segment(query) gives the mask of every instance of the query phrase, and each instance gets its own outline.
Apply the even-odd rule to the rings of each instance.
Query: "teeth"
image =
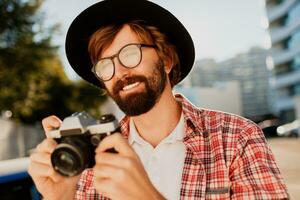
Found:
[[[129,90],[137,86],[140,82],[136,82],[136,83],[131,84],[124,87],[123,90],[124,91]]]

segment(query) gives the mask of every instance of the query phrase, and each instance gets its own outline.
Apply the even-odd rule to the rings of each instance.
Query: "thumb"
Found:
[[[50,132],[50,131],[54,129],[59,128],[62,122],[57,116],[53,115],[52,115],[48,117],[47,117],[42,120],[42,125],[44,130],[46,134]]]

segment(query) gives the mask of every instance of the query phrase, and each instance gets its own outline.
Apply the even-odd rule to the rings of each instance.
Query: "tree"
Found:
[[[57,54],[58,47],[52,45],[51,40],[56,30],[55,26],[47,29],[43,27],[43,16],[38,11],[44,0],[1,0],[0,3],[0,111],[7,110],[11,110],[13,114],[13,118],[22,122],[29,123],[33,123],[40,120],[50,114],[55,114],[63,118],[74,112],[83,110],[92,111],[94,115],[99,116],[98,108],[105,98],[99,95],[99,90],[81,82],[74,83],[69,80],[64,71],[60,60]]]

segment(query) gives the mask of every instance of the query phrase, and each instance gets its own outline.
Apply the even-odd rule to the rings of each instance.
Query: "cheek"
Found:
[[[150,56],[142,59],[141,63],[140,64],[136,69],[135,67],[135,71],[141,74],[148,74],[152,72],[153,72],[153,70],[156,66],[157,61],[158,63],[158,59],[157,57],[153,55],[152,57]]]
[[[112,81],[107,81],[109,82],[104,82],[104,83],[106,90],[108,90],[110,93],[112,90],[113,85]]]

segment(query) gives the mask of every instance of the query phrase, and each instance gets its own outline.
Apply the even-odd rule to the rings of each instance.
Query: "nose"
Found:
[[[122,65],[117,57],[115,57],[113,61],[115,66],[115,75],[114,73],[115,78],[119,79],[123,79],[122,78],[127,76],[129,73],[129,69],[125,67]]]

